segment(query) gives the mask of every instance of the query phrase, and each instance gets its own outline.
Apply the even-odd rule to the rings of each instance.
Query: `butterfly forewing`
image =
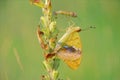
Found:
[[[72,46],[76,48],[81,49],[81,42],[78,32],[73,32],[75,33],[71,34],[65,43],[70,46]]]

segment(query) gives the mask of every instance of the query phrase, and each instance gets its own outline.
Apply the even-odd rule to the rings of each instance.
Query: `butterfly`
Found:
[[[81,60],[81,52],[82,54],[81,47],[82,47],[81,44],[79,33],[81,29],[79,28],[81,27],[69,27],[65,34],[63,36],[58,42],[62,44],[62,48],[61,46],[57,51],[57,54],[58,58],[62,59],[69,67],[75,70],[76,69],[79,67]]]

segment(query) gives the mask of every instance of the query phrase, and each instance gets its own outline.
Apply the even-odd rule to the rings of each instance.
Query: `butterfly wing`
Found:
[[[77,69],[79,66],[81,59],[81,51],[79,50],[69,50],[72,48],[68,47],[70,48],[63,48],[59,50],[57,54],[59,58],[63,60],[69,67],[73,69]]]
[[[70,45],[68,46],[72,46],[76,48],[81,50],[82,47],[81,44],[80,36],[79,36],[78,32],[73,32],[68,38],[65,42],[65,44]]]
[[[75,70],[79,67],[81,59],[82,58],[79,58],[73,61],[74,60],[65,60],[65,63],[71,68]]]
[[[73,33],[69,35],[69,36],[64,43],[68,46],[68,48],[64,48],[66,47],[60,49],[57,54],[59,58],[63,60],[69,67],[73,69],[77,69],[78,68],[81,61],[81,43],[80,38],[78,32],[73,32]],[[74,48],[74,50],[72,50],[70,49]],[[71,46],[72,48],[70,48]]]

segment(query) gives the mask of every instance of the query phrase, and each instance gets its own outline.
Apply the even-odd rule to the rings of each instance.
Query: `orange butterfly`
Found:
[[[81,43],[79,33],[78,33],[81,29],[78,27],[69,27],[65,34],[63,36],[58,42],[64,45],[62,46],[64,47],[59,47],[57,52],[57,56],[65,62],[69,67],[73,69],[77,69],[79,67],[81,60],[81,52],[82,54],[81,47]]]

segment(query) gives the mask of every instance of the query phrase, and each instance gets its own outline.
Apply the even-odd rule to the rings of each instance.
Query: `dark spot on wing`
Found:
[[[62,48],[64,48],[69,51],[71,52],[75,52],[77,50],[71,46],[65,46]]]

